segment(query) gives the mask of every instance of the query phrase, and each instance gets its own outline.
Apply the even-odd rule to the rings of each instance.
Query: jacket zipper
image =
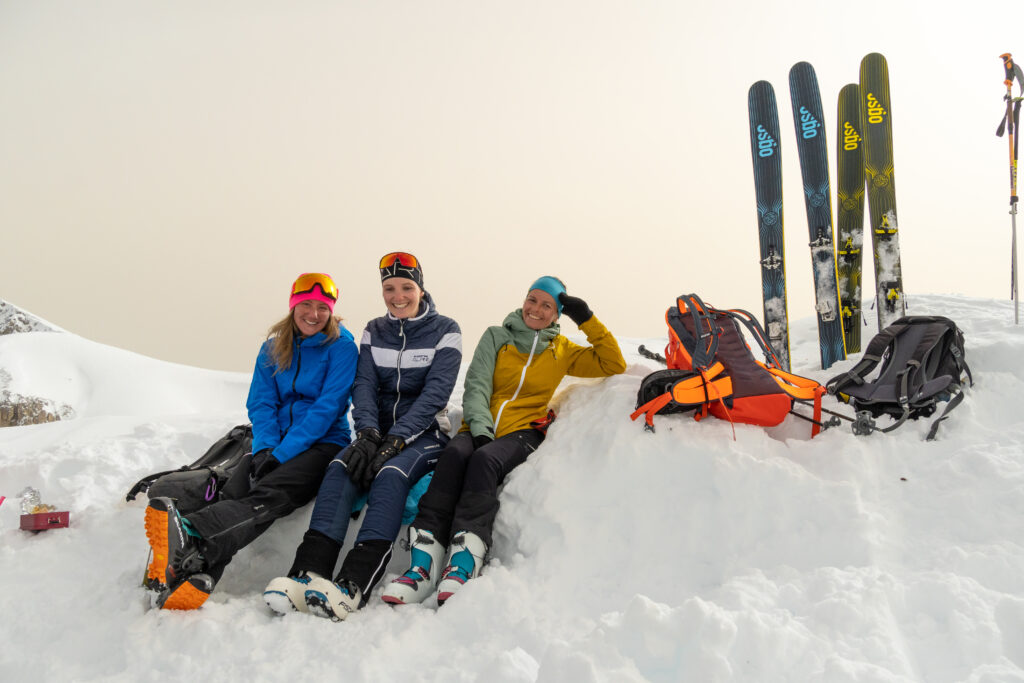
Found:
[[[531,348],[530,353],[522,372],[519,384],[511,397],[502,403],[495,418],[494,425],[494,432],[495,438],[497,438],[498,426],[502,414],[504,409],[508,404],[516,399],[525,381],[526,373],[532,361],[537,344],[539,340],[539,330],[535,335]]]
[[[296,369],[293,377],[291,389],[294,395],[296,387],[297,378],[301,369],[301,340],[296,340],[295,356],[296,360]],[[295,402],[294,398],[289,405],[289,422],[288,426],[285,430],[286,434],[293,424],[293,411]]]
[[[406,346],[407,338],[404,332],[404,319],[401,319],[400,324],[399,336],[402,338],[402,345],[399,351],[396,363],[397,378],[396,379],[396,399],[393,406],[393,410],[392,427],[397,421],[397,408],[401,398],[400,386],[401,378],[401,363],[402,355]]]

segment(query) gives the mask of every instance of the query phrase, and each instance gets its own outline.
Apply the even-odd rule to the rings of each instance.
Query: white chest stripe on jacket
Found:
[[[437,351],[433,348],[399,350],[375,347],[370,348],[375,366],[382,368],[391,368],[396,369],[400,367],[404,369],[428,367],[432,364]]]
[[[497,439],[498,427],[503,410],[508,404],[516,399],[525,381],[525,377],[528,369],[532,361],[537,344],[539,340],[539,330],[535,335],[529,356],[523,368],[518,386],[511,397],[501,404],[494,421],[494,434]]]

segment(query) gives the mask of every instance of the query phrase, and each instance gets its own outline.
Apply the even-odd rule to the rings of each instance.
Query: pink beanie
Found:
[[[311,299],[323,302],[328,306],[332,313],[338,296],[337,287],[329,275],[325,273],[304,273],[297,278],[293,284],[289,304],[290,309],[294,308],[300,302]]]

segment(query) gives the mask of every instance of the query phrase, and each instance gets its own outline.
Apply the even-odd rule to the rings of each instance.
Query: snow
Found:
[[[144,501],[124,502],[124,494],[140,476],[191,461],[232,425],[243,422],[248,376],[172,365],[94,343],[67,332],[30,332],[0,336],[0,365],[18,391],[71,404],[75,419],[0,430],[0,564],[3,581],[0,680],[89,681],[253,680],[438,681],[1023,681],[1024,673],[1024,422],[1018,401],[1024,393],[1024,328],[1013,327],[1010,302],[931,294],[910,299],[912,313],[948,315],[964,329],[975,385],[932,442],[924,442],[928,421],[911,422],[890,434],[855,437],[845,425],[809,439],[809,424],[793,418],[770,430],[727,422],[659,416],[653,435],[628,419],[641,377],[658,366],[635,352],[639,343],[658,350],[665,340],[620,338],[630,366],[626,374],[608,379],[567,382],[556,399],[560,413],[541,449],[507,479],[495,531],[495,545],[484,573],[441,609],[428,605],[392,608],[377,600],[342,624],[303,615],[273,616],[260,599],[264,584],[287,569],[310,515],[308,507],[281,521],[237,556],[209,601],[196,613],[151,611],[141,581],[147,548],[142,528]],[[28,484],[41,490],[43,501],[71,511],[71,528],[33,534],[19,530],[17,493]],[[819,372],[815,320],[808,317],[792,323],[794,369],[822,381],[851,367],[856,357]],[[391,569],[397,572],[408,556],[399,551]]]

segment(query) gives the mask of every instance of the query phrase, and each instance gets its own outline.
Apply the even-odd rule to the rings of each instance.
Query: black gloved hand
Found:
[[[566,315],[579,326],[586,322],[593,316],[593,312],[586,303],[580,298],[571,296],[563,292],[559,296],[559,300],[562,305],[562,311]]]
[[[358,484],[362,479],[371,459],[381,442],[382,437],[377,429],[369,428],[358,431],[356,441],[346,448],[341,457],[342,462],[351,481]]]
[[[484,434],[482,435],[473,436],[472,439],[474,450],[478,449],[494,440],[490,435]]]
[[[364,472],[361,484],[364,489],[369,489],[374,479],[386,461],[395,456],[404,448],[405,444],[404,440],[400,437],[388,435],[384,440],[382,444],[370,460],[369,464]]]
[[[250,466],[250,476],[252,480],[257,481],[261,479],[275,469],[281,464],[272,453],[272,449],[267,448],[259,451],[253,455]]]

